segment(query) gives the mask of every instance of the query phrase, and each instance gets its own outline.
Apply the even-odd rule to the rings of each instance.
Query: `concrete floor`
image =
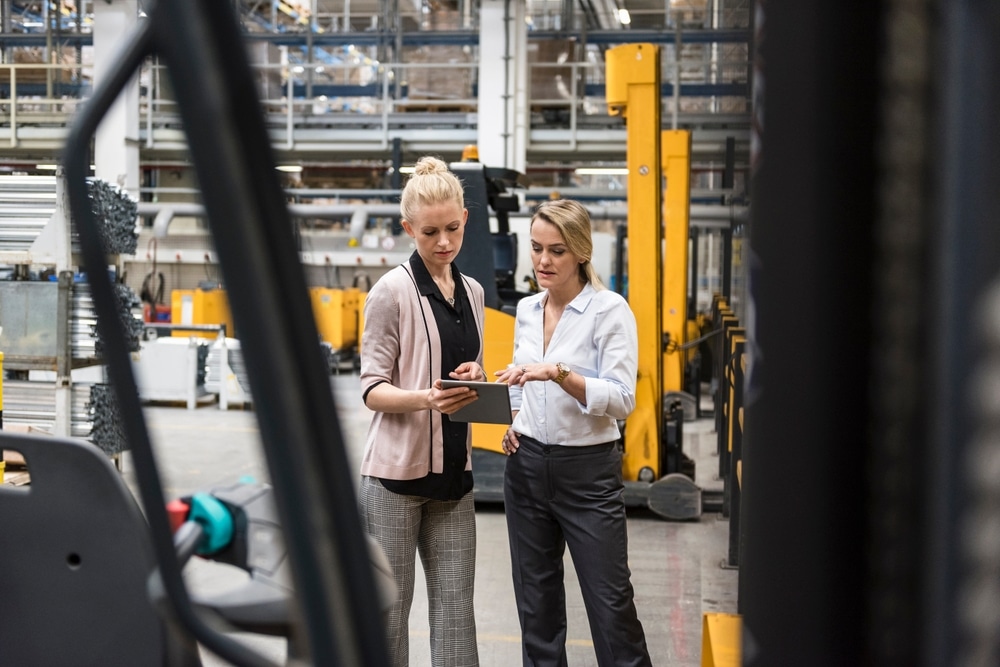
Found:
[[[698,522],[667,522],[645,509],[630,509],[628,522],[630,563],[639,617],[644,625],[653,665],[695,667],[701,664],[702,613],[712,611],[736,613],[737,571],[720,567],[728,550],[728,521],[715,514],[704,514]],[[248,474],[267,481],[253,410],[220,410],[213,404],[190,410],[179,407],[146,407],[146,414],[168,496],[175,497],[234,481]],[[509,667],[520,664],[519,633],[511,583],[506,528],[502,506],[480,505],[477,509],[478,550],[475,606],[481,664],[485,667]],[[360,399],[358,376],[344,373],[330,379],[354,470],[358,468],[370,414]],[[568,561],[566,582],[569,626],[568,659],[573,667],[596,665],[586,615],[573,568]],[[714,420],[708,418],[684,424],[685,451],[696,461],[698,486],[718,489]],[[239,569],[195,560],[187,566],[186,577],[193,591],[216,592],[238,585],[245,577]],[[416,595],[411,616],[411,666],[429,666],[426,595],[418,572]],[[244,639],[276,661],[285,661],[284,640],[243,635]],[[226,664],[213,655],[204,655],[207,667]],[[131,481],[129,462],[125,460],[125,476]]]

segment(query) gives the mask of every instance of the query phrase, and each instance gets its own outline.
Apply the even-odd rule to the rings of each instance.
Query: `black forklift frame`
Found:
[[[208,649],[236,665],[270,665],[269,659],[213,628],[210,619],[194,607],[183,582],[164,504],[165,500],[123,332],[120,327],[99,226],[90,209],[86,187],[92,138],[102,118],[146,57],[155,54],[164,61],[173,84],[229,296],[244,355],[265,454],[292,569],[296,594],[292,606],[304,636],[294,638],[313,665],[387,665],[382,619],[342,435],[286,207],[233,4],[222,0],[172,0],[146,4],[146,16],[124,43],[112,69],[74,123],[65,147],[64,164],[71,209],[91,287],[109,374],[123,417],[123,428],[133,453],[136,475],[173,621]]]

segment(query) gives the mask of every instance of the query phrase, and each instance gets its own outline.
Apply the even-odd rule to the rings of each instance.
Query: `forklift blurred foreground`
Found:
[[[36,447],[28,437],[2,436],[40,477],[28,492],[0,492],[0,502],[20,517],[36,516],[21,545],[7,540],[13,531],[0,533],[0,565],[8,575],[1,586],[0,643],[5,664],[63,664],[198,665],[196,643],[234,665],[272,665],[274,661],[230,635],[235,629],[276,630],[289,637],[291,663],[321,665],[388,665],[376,571],[360,521],[348,460],[288,212],[233,3],[199,0],[148,3],[146,14],[123,39],[115,60],[77,117],[67,140],[64,159],[68,195],[91,288],[108,373],[118,401],[123,434],[131,450],[143,513],[103,455],[83,443],[51,439]],[[191,549],[212,549],[215,519],[167,512],[162,482],[144,417],[125,333],[119,321],[102,233],[89,204],[86,182],[90,169],[92,140],[99,124],[146,58],[153,54],[164,64],[173,86],[225,282],[235,323],[240,334],[271,484],[267,491],[254,486],[208,493],[216,500],[207,504],[235,520],[226,542],[239,550],[242,542],[232,535],[271,536],[261,558],[234,558],[257,571],[259,584],[241,602],[259,593],[285,611],[263,625],[195,603],[181,573]],[[115,569],[112,554],[122,555],[132,566]],[[85,473],[93,475],[90,485],[66,482]],[[273,512],[255,501],[273,498]],[[289,576],[274,581],[279,568]],[[247,527],[255,522],[264,533]]]

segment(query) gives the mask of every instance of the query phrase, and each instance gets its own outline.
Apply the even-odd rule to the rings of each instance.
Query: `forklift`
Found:
[[[688,352],[689,322],[687,292],[690,197],[691,132],[683,130],[661,130],[659,47],[645,42],[612,47],[606,53],[606,94],[609,114],[622,116],[627,130],[628,201],[627,240],[627,297],[637,321],[639,345],[639,364],[635,410],[625,423],[623,469],[627,505],[646,506],[665,519],[696,520],[704,510],[721,506],[721,495],[701,489],[694,483],[695,463],[683,450],[683,426],[685,411],[697,413],[697,400],[686,388],[692,360]]]
[[[463,183],[466,206],[469,212],[464,241],[456,262],[463,272],[479,281],[485,291],[484,346],[484,366],[488,372],[507,366],[512,358],[516,308],[517,301],[530,293],[516,289],[518,236],[510,230],[509,216],[520,209],[520,202],[514,190],[525,186],[524,176],[515,170],[485,166],[477,161],[464,160],[448,165]],[[506,458],[500,448],[506,426],[498,424],[472,423],[472,463],[475,483],[474,490],[477,502],[495,503],[503,501],[503,481]],[[491,211],[496,219],[496,232],[491,231]]]
[[[625,293],[637,320],[639,349],[636,408],[623,425],[623,471],[626,505],[647,507],[666,520],[690,520],[721,507],[721,493],[701,489],[694,483],[695,463],[683,450],[683,425],[686,414],[697,413],[697,399],[689,390],[697,359],[688,342],[694,325],[688,317],[687,286],[690,191],[691,136],[689,131],[660,131],[660,64],[658,46],[632,43],[607,50],[607,96],[610,113],[627,119],[628,203],[627,234],[619,236],[619,274],[615,282]],[[516,303],[525,293],[513,289],[517,239],[509,230],[509,212],[517,209],[517,198],[509,191],[520,184],[520,175],[511,170],[490,168],[473,161],[451,164],[451,169],[463,181],[469,217],[465,240],[456,261],[463,271],[480,281],[486,292],[484,365],[488,369],[504,368],[512,359]],[[491,424],[472,424],[473,461],[476,501],[498,502],[503,500],[503,477],[506,458],[500,445],[506,426]],[[489,211],[497,217],[497,232],[490,233]]]

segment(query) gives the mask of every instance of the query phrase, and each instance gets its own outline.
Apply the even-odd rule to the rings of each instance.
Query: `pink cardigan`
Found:
[[[440,376],[441,356],[441,341],[428,298],[420,295],[408,262],[388,272],[373,285],[365,300],[360,372],[361,389],[364,394],[377,383],[385,381],[403,389],[426,389]],[[361,471],[363,475],[399,480],[419,479],[431,472],[443,472],[443,443],[441,414],[433,410],[407,413],[374,413],[370,426]],[[470,299],[480,338],[480,352],[476,361],[482,366],[483,359],[484,290],[476,280],[462,274],[462,279]],[[471,471],[471,434],[470,430],[466,468]]]

